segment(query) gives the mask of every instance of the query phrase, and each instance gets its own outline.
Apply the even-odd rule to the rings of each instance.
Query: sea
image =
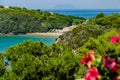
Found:
[[[38,41],[38,42],[42,41],[43,42],[47,45],[49,45],[53,43],[54,41],[55,43],[56,37],[46,36],[0,36],[0,52],[5,52],[5,50],[11,46],[13,46],[17,44],[19,44],[24,41],[27,40]],[[93,10],[89,9],[85,9],[84,11],[84,9],[78,10],[80,9],[76,9],[72,10],[74,9],[70,10],[71,9],[67,10],[68,9],[64,10],[63,9],[61,10],[62,9],[57,10],[53,9],[45,9],[41,11],[44,11],[53,12],[65,15],[67,15],[79,17],[90,18],[94,17],[98,14],[100,13],[104,13],[106,15],[116,14],[120,14],[120,9],[99,9],[95,10],[97,9],[91,9]]]
[[[74,16],[79,17],[90,18],[94,17],[98,14],[100,13],[104,13],[104,15],[118,14],[120,14],[120,9],[71,9],[73,10],[69,9],[44,9],[41,11],[45,11],[59,13],[60,14]]]

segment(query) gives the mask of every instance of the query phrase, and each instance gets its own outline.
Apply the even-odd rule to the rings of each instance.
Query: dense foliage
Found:
[[[6,80],[74,80],[75,78],[74,74],[75,74],[79,66],[79,57],[72,52],[72,50],[64,45],[61,44],[61,45],[54,44],[48,47],[44,43],[40,42],[41,43],[37,42],[25,41],[27,42],[24,42],[15,46],[9,48],[5,53],[5,57],[9,60],[11,64],[10,65],[11,67],[6,70],[4,74],[1,78],[1,79]]]
[[[115,62],[116,65],[118,63],[112,58],[116,58],[117,61],[120,61],[119,59],[120,55],[120,47],[119,42],[120,40],[118,40],[116,39],[120,39],[120,35],[116,35],[118,34],[117,30],[114,30],[114,29],[109,32],[105,34],[100,36],[96,39],[97,38],[89,38],[87,42],[82,46],[78,48],[76,52],[73,52],[72,49],[62,44],[53,44],[50,46],[46,46],[44,43],[40,42],[41,43],[37,42],[26,41],[22,43],[15,46],[11,47],[4,53],[4,57],[5,57],[11,62],[10,67],[11,68],[5,68],[5,64],[4,64],[2,54],[1,55],[1,62],[3,62],[1,65],[2,65],[1,70],[1,74],[2,72],[0,79],[3,80],[49,80],[74,80],[77,75],[77,78],[83,78],[83,77],[85,74],[87,72],[87,74],[91,74],[90,76],[85,76],[86,79],[84,80],[89,80],[89,79],[91,76],[102,80],[112,80],[111,78],[115,77],[119,75],[118,72],[117,72],[113,72],[115,70],[116,71],[117,67],[114,67],[109,69],[109,67],[107,68],[103,67],[105,66],[103,65],[108,63],[101,64],[103,63],[103,58],[109,61]],[[83,58],[82,55],[86,55],[84,57],[85,60],[82,61],[82,64],[86,65],[87,67],[82,66],[83,65],[79,65],[79,60]],[[90,59],[85,59],[87,58],[94,53],[95,59],[92,55]],[[88,61],[89,60],[93,62],[88,64],[84,61]],[[96,76],[91,73],[91,71],[94,73],[96,73]],[[112,37],[113,35],[113,41],[112,39],[110,43],[110,40]],[[87,71],[87,68],[89,66],[90,69]],[[109,58],[104,57],[104,56],[108,56]],[[85,54],[85,53],[89,53],[90,54]],[[117,43],[118,41],[118,44],[114,44]],[[100,78],[99,76],[100,73]]]
[[[76,17],[70,16],[66,16],[51,12],[45,12],[38,10],[29,10],[25,8],[21,8],[15,7],[4,8],[3,6],[0,6],[0,33],[7,33],[5,34],[9,33],[20,34],[36,32],[45,32],[52,31],[54,29],[61,29],[61,28],[70,26],[70,25],[82,23],[85,19],[83,18]]]
[[[15,34],[31,32],[47,32],[52,30],[53,29],[58,29],[74,24],[79,24],[77,28],[75,28],[71,31],[66,33],[65,34],[60,36],[57,42],[60,43],[59,45],[55,43],[49,46],[48,46],[41,42],[38,42],[26,41],[20,44],[8,48],[4,54],[0,54],[0,80],[75,80],[75,78],[83,78],[85,75],[85,80],[114,80],[119,80],[118,77],[120,74],[118,71],[120,66],[119,67],[120,57],[120,34],[117,33],[120,31],[120,15],[118,14],[114,14],[110,16],[106,16],[102,13],[98,14],[95,18],[88,19],[84,22],[82,22],[86,19],[76,17],[60,15],[55,13],[43,12],[39,10],[29,10],[25,8],[21,8],[15,7],[4,8],[4,6],[0,6],[0,33],[11,33],[11,32]],[[10,64],[4,61],[7,59],[10,61]],[[84,65],[80,65],[80,63],[82,64]],[[86,67],[83,66],[85,65]]]
[[[120,77],[119,69],[120,71],[120,63],[119,65],[120,61],[120,34],[115,30],[111,30],[111,31],[105,34],[98,37],[97,39],[91,38],[81,47],[77,50],[79,54],[84,55],[83,59],[81,60],[81,64],[84,64],[87,68],[88,66],[89,70],[85,71],[87,73],[85,77],[84,76],[85,80],[91,80],[93,77],[93,80],[118,80],[120,79],[119,75]],[[92,74],[93,72],[94,74],[94,75]],[[87,53],[89,54],[84,54]]]
[[[4,59],[2,54],[0,54],[0,78],[5,72],[5,64]]]
[[[120,45],[116,44],[117,45],[112,45],[111,47],[110,41],[111,37],[115,35],[117,35],[118,32],[117,31],[113,29],[114,30],[110,30],[112,31],[106,33],[106,34],[99,36],[97,39],[90,37],[88,41],[86,43],[85,42],[83,46],[78,48],[77,51],[79,54],[86,53],[84,52],[89,52],[89,50],[93,50],[97,53],[96,54],[102,55],[100,56],[104,55],[108,55],[111,56],[109,55],[116,57],[120,56],[119,49]]]
[[[120,16],[119,14],[115,14],[108,16],[104,16],[103,13],[98,14],[95,18],[93,18],[87,20],[82,24],[78,25],[78,27],[69,32],[65,33],[65,34],[60,36],[58,40],[58,43],[64,43],[69,46],[73,48],[74,49],[75,49],[83,45],[89,38],[90,37],[92,37],[97,38],[99,35],[104,34],[104,33],[109,31],[113,28],[116,28],[119,32],[120,30]]]

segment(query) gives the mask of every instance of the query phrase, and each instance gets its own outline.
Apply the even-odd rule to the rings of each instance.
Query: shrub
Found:
[[[119,80],[119,75],[120,77],[119,73],[120,67],[119,62],[120,64],[120,43],[119,45],[120,41],[120,34],[115,34],[118,32],[114,30],[111,30],[111,31],[103,35],[98,37],[97,39],[91,38],[90,37],[89,41],[84,44],[83,47],[79,48],[78,51],[78,52],[82,54],[83,53],[88,53],[83,55],[85,56],[81,59],[81,64],[82,64],[89,68],[86,72],[87,72],[84,78],[86,80]]]
[[[62,44],[54,44],[50,46],[46,46],[44,43],[40,42],[41,43],[37,42],[26,41],[21,44],[19,44],[8,49],[5,54],[6,58],[8,58],[9,61],[10,59],[11,65],[11,71],[9,71],[2,77],[6,80],[9,77],[14,76],[12,75],[16,76],[17,79],[24,80],[73,80],[75,79],[74,75],[76,72],[79,66],[79,58],[73,53],[71,48],[69,48]]]

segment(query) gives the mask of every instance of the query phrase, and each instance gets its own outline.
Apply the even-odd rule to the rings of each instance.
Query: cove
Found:
[[[53,41],[54,43],[57,37],[51,36],[31,36],[21,35],[17,36],[19,35],[15,36],[17,35],[13,35],[11,36],[0,36],[0,52],[5,52],[5,50],[11,46],[13,46],[17,44],[19,44],[26,40],[37,41],[38,42],[42,41],[43,42],[47,45],[49,45],[53,43]]]

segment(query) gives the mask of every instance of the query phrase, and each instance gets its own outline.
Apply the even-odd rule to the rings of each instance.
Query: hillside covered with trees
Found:
[[[109,31],[114,28],[114,29],[118,29],[116,30],[120,31],[120,14],[114,14],[109,16],[105,16],[103,15],[105,14],[101,13],[99,14],[94,18],[88,19],[86,23],[81,24],[77,25],[79,26],[77,27],[71,31],[64,34],[59,37],[58,42],[59,43],[63,43],[69,46],[74,49],[75,49],[82,46],[89,38],[90,37],[92,37],[97,38],[98,36],[103,34]]]
[[[30,10],[25,8],[13,7],[8,7],[0,6],[0,33],[4,33],[6,34],[10,33],[19,34],[31,33],[36,32],[48,32],[53,30],[54,29],[62,29],[62,28],[77,24],[81,23],[86,19],[77,17],[70,16],[66,16],[59,14],[51,12],[40,11],[39,9],[37,10]]]

